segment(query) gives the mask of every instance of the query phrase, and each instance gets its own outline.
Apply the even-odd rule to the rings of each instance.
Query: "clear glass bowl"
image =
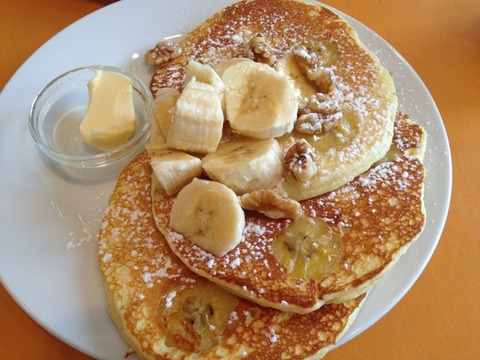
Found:
[[[30,133],[41,150],[52,159],[61,164],[79,168],[93,168],[102,167],[121,160],[145,143],[149,136],[153,109],[153,100],[150,90],[134,75],[120,68],[111,66],[93,65],[72,70],[61,75],[54,79],[38,94],[33,103],[30,111],[29,126]],[[89,98],[87,85],[90,80],[95,77],[98,70],[108,71],[121,74],[131,79],[133,91],[133,96],[136,118],[136,128],[134,136],[128,141],[115,150],[109,151],[101,151],[83,142],[80,135],[80,124],[87,111]]]

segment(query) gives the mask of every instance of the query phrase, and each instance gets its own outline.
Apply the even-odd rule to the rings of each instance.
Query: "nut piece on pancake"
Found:
[[[181,55],[182,51],[182,47],[169,41],[161,41],[156,44],[155,48],[148,50],[145,55],[144,59],[149,65],[154,66],[158,66],[171,60],[176,58]]]
[[[257,35],[250,40],[249,40],[247,44],[243,53],[243,56],[252,60],[270,65],[270,66],[274,65],[277,59],[275,54],[272,48],[268,43],[264,37],[260,35]]]
[[[332,43],[327,43],[311,40],[305,44],[293,46],[292,53],[297,63],[303,70],[308,79],[314,82],[317,86],[320,93],[329,93],[334,82],[334,77],[332,69],[329,67],[336,63],[338,54],[338,48]]]
[[[296,219],[302,215],[302,209],[300,203],[291,199],[282,197],[272,189],[262,189],[250,192],[241,196],[239,201],[243,209],[255,211],[273,219],[285,218]]]
[[[328,94],[318,93],[309,98],[308,100],[300,104],[298,113],[299,117],[295,123],[295,129],[300,133],[320,135],[329,131],[338,124],[342,118],[342,114],[340,106]]]
[[[315,153],[311,145],[305,139],[300,139],[288,148],[285,158],[285,170],[286,176],[293,176],[298,181],[303,182],[307,182],[317,173],[318,169],[315,159]]]

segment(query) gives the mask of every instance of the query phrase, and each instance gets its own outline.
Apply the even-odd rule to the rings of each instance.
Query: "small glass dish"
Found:
[[[92,168],[103,167],[123,159],[144,144],[149,135],[153,110],[153,100],[150,90],[134,75],[118,67],[98,65],[79,68],[69,71],[52,80],[36,97],[31,107],[29,121],[29,129],[33,138],[41,150],[52,159],[61,164],[78,168]],[[121,146],[111,151],[101,151],[83,142],[80,135],[80,124],[86,113],[88,106],[89,97],[87,83],[96,76],[97,71],[107,71],[117,73],[127,77],[131,80],[136,118],[136,127],[134,136]]]

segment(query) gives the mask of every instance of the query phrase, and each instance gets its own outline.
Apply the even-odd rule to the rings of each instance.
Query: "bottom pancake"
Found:
[[[109,312],[123,338],[141,358],[146,359],[279,359],[318,359],[323,357],[345,333],[355,317],[366,296],[362,295],[346,303],[325,305],[320,310],[304,315],[290,313],[260,306],[233,295],[190,271],[173,253],[161,233],[157,230],[152,213],[151,194],[152,173],[148,155],[144,152],[136,157],[122,172],[119,177],[103,220],[99,236],[99,263],[109,304]]]

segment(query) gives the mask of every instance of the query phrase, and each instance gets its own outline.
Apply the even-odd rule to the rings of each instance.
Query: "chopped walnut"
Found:
[[[285,167],[288,174],[294,177],[297,181],[304,182],[308,182],[316,173],[318,169],[315,160],[315,154],[312,146],[304,139],[299,139],[288,149],[285,158]]]
[[[319,92],[328,94],[333,83],[333,72],[324,64],[328,62],[323,58],[328,57],[325,48],[319,43],[312,42],[301,45],[299,45],[293,48],[292,52],[296,61],[304,70],[308,79],[314,82],[319,88]]]
[[[247,43],[243,53],[244,57],[248,58],[257,62],[265,63],[271,66],[277,61],[276,56],[272,48],[263,36],[257,35]]]
[[[146,52],[144,59],[149,65],[154,66],[158,66],[166,62],[174,59],[181,55],[182,51],[182,47],[178,44],[173,43],[168,41],[162,41],[157,43],[154,49],[151,49]]]
[[[299,117],[295,123],[295,129],[302,133],[319,135],[327,132],[337,125],[342,118],[342,112],[340,107],[337,102],[332,99],[328,94],[318,93],[311,97],[305,102],[299,105],[298,113]]]
[[[239,197],[242,208],[249,210],[256,211],[270,218],[274,219],[287,218],[296,219],[302,215],[302,209],[299,202],[288,198],[283,197],[271,189],[262,189],[247,193]]]
[[[319,92],[325,94],[329,93],[332,86],[334,82],[333,72],[329,69],[322,66],[312,69],[307,69],[306,72],[307,78],[312,81],[317,85]]]
[[[299,64],[301,66],[305,68],[312,68],[318,66],[330,67],[338,60],[338,48],[333,42],[329,42],[318,40],[312,40],[293,46],[292,52]]]
[[[321,52],[321,48],[317,46],[316,47],[312,42],[304,44],[297,45],[291,50],[298,64],[304,69],[313,68],[321,65],[321,61],[319,57],[319,52]]]

